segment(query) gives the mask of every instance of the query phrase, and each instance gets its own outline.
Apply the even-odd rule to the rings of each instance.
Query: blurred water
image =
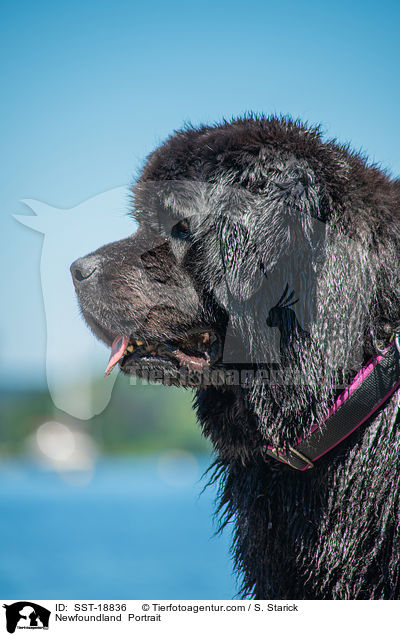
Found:
[[[210,460],[195,458],[180,467],[163,457],[151,457],[147,459],[128,458],[100,460],[89,483],[74,483],[51,471],[45,471],[34,465],[21,462],[3,462],[0,466],[0,599],[15,599],[230,599],[236,592],[229,555],[229,533],[215,537],[212,519],[215,488],[209,488],[199,497],[205,481],[198,478]]]

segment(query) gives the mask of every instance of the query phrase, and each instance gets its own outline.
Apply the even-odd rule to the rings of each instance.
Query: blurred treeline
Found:
[[[120,453],[150,453],[172,448],[182,449],[195,453],[210,452],[210,445],[201,435],[192,407],[193,393],[189,390],[158,385],[142,384],[130,385],[126,378],[119,377],[116,382],[110,402],[103,412],[86,421],[77,420],[55,408],[47,390],[16,391],[10,390],[0,392],[0,454],[16,454],[23,453],[29,438],[43,422],[55,420],[80,429],[89,434],[102,452],[111,454]],[[96,385],[96,390],[101,390],[101,383],[105,381],[101,378]]]

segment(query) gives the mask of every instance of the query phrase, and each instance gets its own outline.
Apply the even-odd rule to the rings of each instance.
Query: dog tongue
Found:
[[[122,357],[126,348],[129,344],[129,340],[124,336],[117,336],[112,344],[111,352],[108,364],[105,371],[105,376],[109,375],[114,367],[117,363]]]

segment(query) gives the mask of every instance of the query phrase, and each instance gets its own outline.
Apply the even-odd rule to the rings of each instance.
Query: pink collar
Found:
[[[349,385],[339,396],[320,422],[311,427],[309,433],[298,441],[286,451],[268,445],[264,447],[265,452],[272,457],[300,471],[308,470],[314,466],[314,462],[331,450],[373,416],[378,410],[400,386],[400,353],[399,332],[397,332],[393,341],[382,354],[374,357],[360,370]]]

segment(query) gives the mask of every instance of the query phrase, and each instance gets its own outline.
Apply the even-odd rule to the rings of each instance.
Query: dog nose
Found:
[[[78,259],[71,264],[70,268],[71,274],[75,285],[80,284],[84,281],[91,277],[95,272],[97,268],[98,262],[97,257],[89,255]]]

